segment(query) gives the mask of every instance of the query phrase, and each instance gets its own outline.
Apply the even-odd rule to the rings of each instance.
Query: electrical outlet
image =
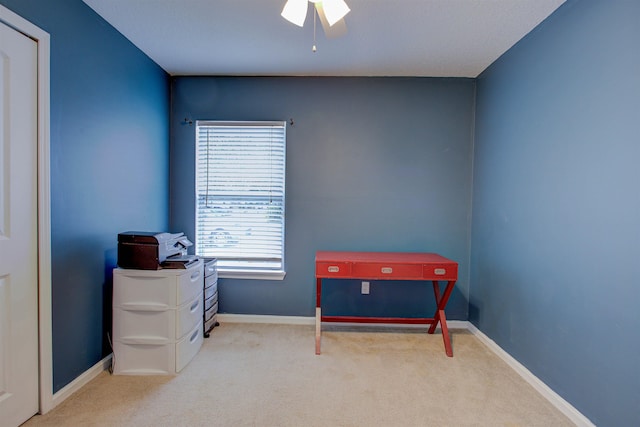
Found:
[[[366,281],[363,281],[361,287],[361,293],[364,294],[369,294],[370,292],[370,282]]]

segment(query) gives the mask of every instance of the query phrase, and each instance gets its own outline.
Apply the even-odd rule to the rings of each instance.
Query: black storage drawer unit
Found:
[[[209,337],[211,330],[216,326],[220,326],[217,321],[218,303],[218,286],[217,281],[218,277],[217,266],[217,259],[214,258],[210,259],[205,258],[204,261],[205,265],[204,268],[205,272],[204,285],[204,313],[203,317],[204,327],[204,336]]]

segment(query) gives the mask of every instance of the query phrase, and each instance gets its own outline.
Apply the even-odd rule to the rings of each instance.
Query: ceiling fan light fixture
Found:
[[[324,13],[330,26],[333,26],[334,24],[342,19],[349,13],[350,9],[344,0],[322,0],[321,2]]]
[[[287,0],[287,1],[282,11],[281,16],[290,22],[298,26],[302,27],[304,23],[307,14],[308,6],[308,0]]]

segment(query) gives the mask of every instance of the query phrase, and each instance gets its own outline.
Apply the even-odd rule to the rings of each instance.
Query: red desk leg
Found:
[[[438,324],[440,322],[445,349],[447,356],[452,357],[453,355],[444,309],[447,303],[455,284],[455,281],[448,281],[445,290],[444,295],[441,296],[440,289],[438,281],[432,281],[433,285],[434,293],[437,305],[436,313],[434,315],[434,319],[428,331],[429,334],[433,334],[435,331]]]
[[[318,355],[320,354],[321,342],[321,295],[322,279],[317,277],[316,282],[316,308],[315,329],[315,354]]]

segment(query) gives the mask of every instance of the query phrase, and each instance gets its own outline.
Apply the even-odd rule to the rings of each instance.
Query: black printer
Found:
[[[186,250],[192,244],[183,233],[151,232],[129,231],[118,234],[118,246],[117,263],[120,268],[147,270],[157,270],[163,268],[187,268],[190,261],[195,256],[186,256]]]

